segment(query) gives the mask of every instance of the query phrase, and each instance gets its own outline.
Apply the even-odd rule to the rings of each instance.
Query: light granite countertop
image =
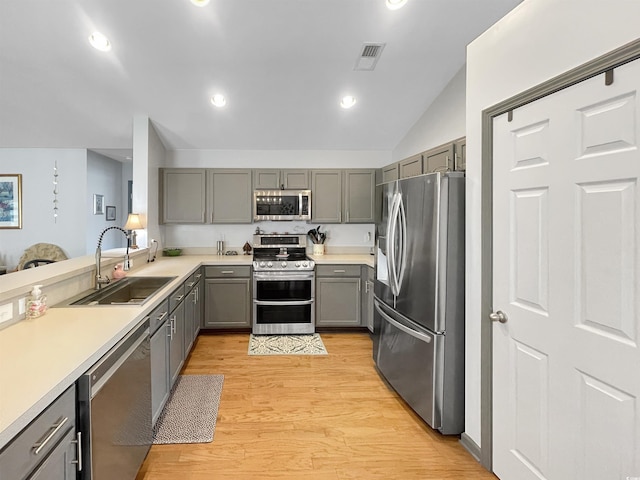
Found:
[[[141,306],[61,307],[49,308],[46,314],[40,318],[22,320],[0,331],[0,450],[4,446],[132,329],[146,318],[151,311],[201,265],[251,265],[252,256],[183,255],[178,257],[160,257],[156,261],[138,269],[133,274],[137,276],[176,276],[176,278],[156,293],[148,302]],[[362,264],[373,266],[373,255],[322,255],[312,257],[317,264]],[[58,268],[63,268],[62,261]]]

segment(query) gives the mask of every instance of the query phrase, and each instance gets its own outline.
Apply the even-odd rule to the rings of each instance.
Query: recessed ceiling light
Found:
[[[191,0],[191,3],[197,6],[202,7],[203,7],[210,3],[210,0]]]
[[[388,9],[392,10],[396,10],[402,8],[407,2],[407,0],[386,0],[386,5]]]
[[[111,50],[111,44],[107,38],[107,37],[102,34],[98,32],[93,32],[89,37],[89,41],[92,46],[98,50],[103,51],[107,51]]]
[[[343,97],[340,103],[340,106],[345,109],[346,109],[350,108],[354,106],[356,102],[356,98],[352,96],[348,95]]]
[[[211,97],[211,102],[214,106],[219,107],[224,107],[226,104],[226,98],[221,94],[216,94]]]

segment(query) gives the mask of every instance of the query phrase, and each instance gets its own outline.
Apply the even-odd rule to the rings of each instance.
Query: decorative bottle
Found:
[[[36,318],[41,316],[45,313],[47,308],[46,301],[46,296],[42,294],[40,289],[43,285],[35,285],[32,289],[31,293],[28,299],[26,307],[26,316],[29,318]]]

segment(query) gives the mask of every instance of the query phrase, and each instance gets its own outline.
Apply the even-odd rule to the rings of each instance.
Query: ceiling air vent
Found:
[[[383,43],[364,43],[361,49],[355,65],[354,70],[360,70],[369,71],[374,70],[376,64],[384,48],[385,44]]]

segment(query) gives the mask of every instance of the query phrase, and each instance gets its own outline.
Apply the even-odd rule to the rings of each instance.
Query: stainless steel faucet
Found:
[[[110,278],[107,276],[103,278],[101,275],[101,246],[104,234],[108,231],[114,229],[121,231],[127,239],[127,247],[124,259],[124,270],[129,270],[130,266],[129,255],[129,239],[130,237],[127,231],[120,227],[116,226],[112,226],[103,230],[100,234],[95,254],[96,264],[96,290],[101,289],[102,285],[110,284]]]

